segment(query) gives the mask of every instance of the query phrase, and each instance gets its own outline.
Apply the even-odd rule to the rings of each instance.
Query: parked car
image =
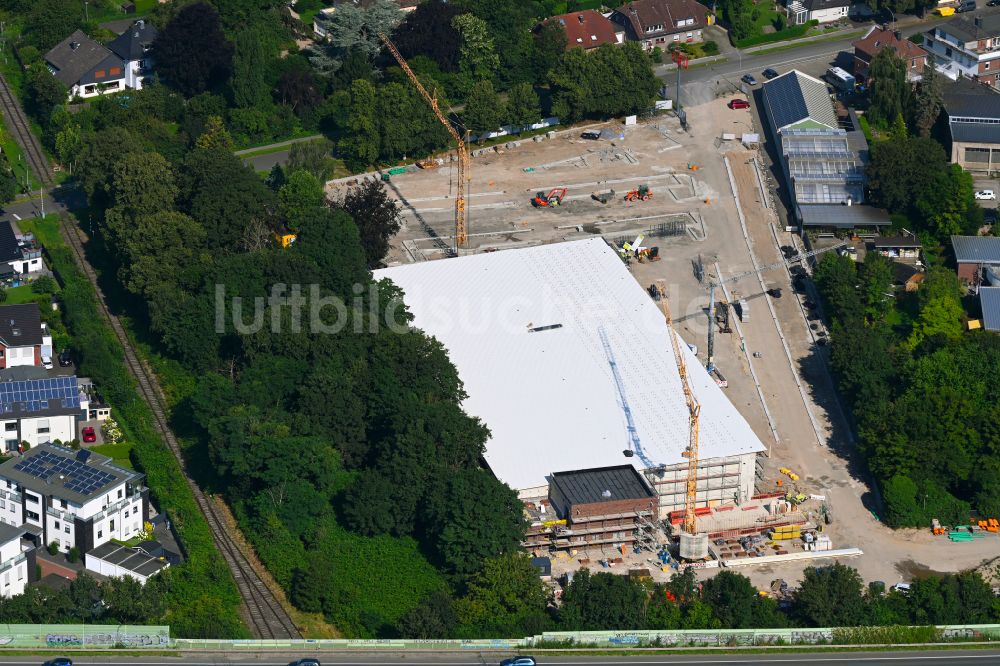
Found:
[[[288,666],[321,666],[319,660],[314,658],[303,658],[293,662]]]
[[[994,190],[990,189],[986,189],[975,192],[975,199],[980,200],[995,200],[996,196]]]
[[[54,366],[52,360],[50,356],[42,356],[42,364],[45,369],[52,369]]]
[[[69,367],[72,363],[72,357],[71,353],[69,349],[63,349],[58,356],[59,364],[62,367]]]
[[[516,656],[502,661],[500,662],[502,666],[536,666],[536,661],[534,657],[526,656]]]
[[[734,110],[739,109],[746,109],[750,107],[750,102],[741,98],[737,98],[732,100],[728,104],[729,108]]]
[[[989,1],[985,4],[988,6],[1000,6],[1000,0],[987,0]]]
[[[65,657],[56,657],[51,660],[44,662],[43,666],[72,666],[73,664],[72,659]]]
[[[83,428],[82,433],[82,438],[85,443],[92,443],[96,442],[96,433],[94,427],[88,426]]]
[[[757,81],[754,76],[748,73],[741,77],[741,81],[751,86],[757,85]]]
[[[778,72],[772,68],[766,68],[762,73],[763,77],[768,80],[775,78],[779,76]]]
[[[601,133],[595,130],[588,130],[581,133],[580,137],[583,139],[592,140],[596,140],[600,139]]]
[[[976,0],[962,0],[961,4],[955,9],[956,13],[962,13],[971,11],[975,11],[977,8]]]
[[[908,593],[911,588],[911,584],[906,582],[902,582],[896,584],[892,586],[892,590],[904,593]]]

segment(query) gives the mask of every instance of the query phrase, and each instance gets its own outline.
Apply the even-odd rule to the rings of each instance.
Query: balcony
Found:
[[[13,558],[2,563],[0,563],[0,575],[10,570],[19,563],[26,561],[27,557],[25,552],[21,552]]]

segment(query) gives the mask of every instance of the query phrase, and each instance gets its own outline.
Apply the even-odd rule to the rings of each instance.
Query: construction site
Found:
[[[730,110],[724,97],[687,109],[686,123],[671,113],[557,130],[488,147],[469,144],[452,128],[459,152],[365,176],[383,180],[400,207],[404,223],[377,278],[390,279],[403,290],[414,324],[443,343],[469,395],[462,406],[491,430],[484,458],[496,476],[519,492],[531,526],[523,546],[534,555],[551,559],[552,577],[563,577],[583,567],[644,575],[663,581],[682,567],[739,566],[763,590],[777,577],[795,583],[805,567],[834,558],[852,564],[868,580],[903,581],[925,572],[974,567],[997,555],[996,534],[983,530],[984,538],[945,540],[928,531],[887,529],[862,498],[869,492],[856,460],[825,364],[826,332],[815,308],[815,293],[802,285],[815,253],[839,250],[839,242],[811,252],[778,222],[773,182],[763,168],[754,110]],[[329,182],[333,198],[365,177]]]

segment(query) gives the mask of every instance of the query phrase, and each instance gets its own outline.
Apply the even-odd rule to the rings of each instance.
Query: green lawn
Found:
[[[43,219],[33,218],[26,218],[19,221],[18,226],[24,232],[32,232],[43,246],[50,249],[64,244],[59,232],[60,224],[60,219],[58,215],[48,215]]]
[[[90,449],[100,454],[108,456],[112,458],[115,464],[129,469],[133,468],[130,457],[130,453],[132,449],[132,444],[126,441],[115,444],[106,444],[90,447]]]
[[[1,303],[4,305],[12,305],[36,302],[42,295],[32,292],[30,285],[23,285],[18,287],[5,289],[6,299]]]

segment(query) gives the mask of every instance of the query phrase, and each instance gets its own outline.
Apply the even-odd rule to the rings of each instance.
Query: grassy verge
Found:
[[[314,130],[308,130],[302,129],[289,136],[270,139],[266,141],[242,145],[238,144],[236,152],[242,157],[249,155],[263,154],[280,150],[290,149],[290,145],[274,147],[275,144],[301,139],[312,138],[319,139],[324,136],[318,133]],[[243,155],[242,151],[251,151]],[[259,147],[263,152],[256,151]]]
[[[59,233],[59,216],[49,216],[43,219],[23,220],[20,224],[23,230],[34,232],[45,246],[48,262],[58,276],[62,287],[63,316],[74,347],[80,352],[80,373],[92,378],[110,403],[127,441],[133,443],[129,462],[145,474],[154,504],[169,516],[177,530],[187,562],[164,573],[169,576],[168,611],[161,621],[171,624],[173,635],[195,637],[246,637],[248,633],[238,615],[239,594],[228,568],[216,549],[209,526],[200,511],[178,463],[157,432],[149,407],[139,396],[135,383],[125,366],[123,350],[109,325],[102,317],[94,288],[75,263],[72,252]]]
[[[0,147],[15,175],[20,186],[23,187],[27,173],[27,181],[31,190],[37,192],[40,186],[38,181],[29,168],[20,146],[13,137],[7,118],[3,115],[3,131],[0,135]]]
[[[810,29],[818,23],[814,20],[801,25],[791,26],[779,31],[768,34],[760,34],[734,41],[733,44],[738,48],[744,48],[757,45],[789,40],[799,39],[807,35]]]
[[[772,53],[801,47],[810,44],[832,42],[857,37],[862,35],[867,31],[863,30],[858,30],[845,33],[839,33],[818,39],[811,39],[807,41],[798,41],[769,48],[757,50],[744,55],[759,55]]]

